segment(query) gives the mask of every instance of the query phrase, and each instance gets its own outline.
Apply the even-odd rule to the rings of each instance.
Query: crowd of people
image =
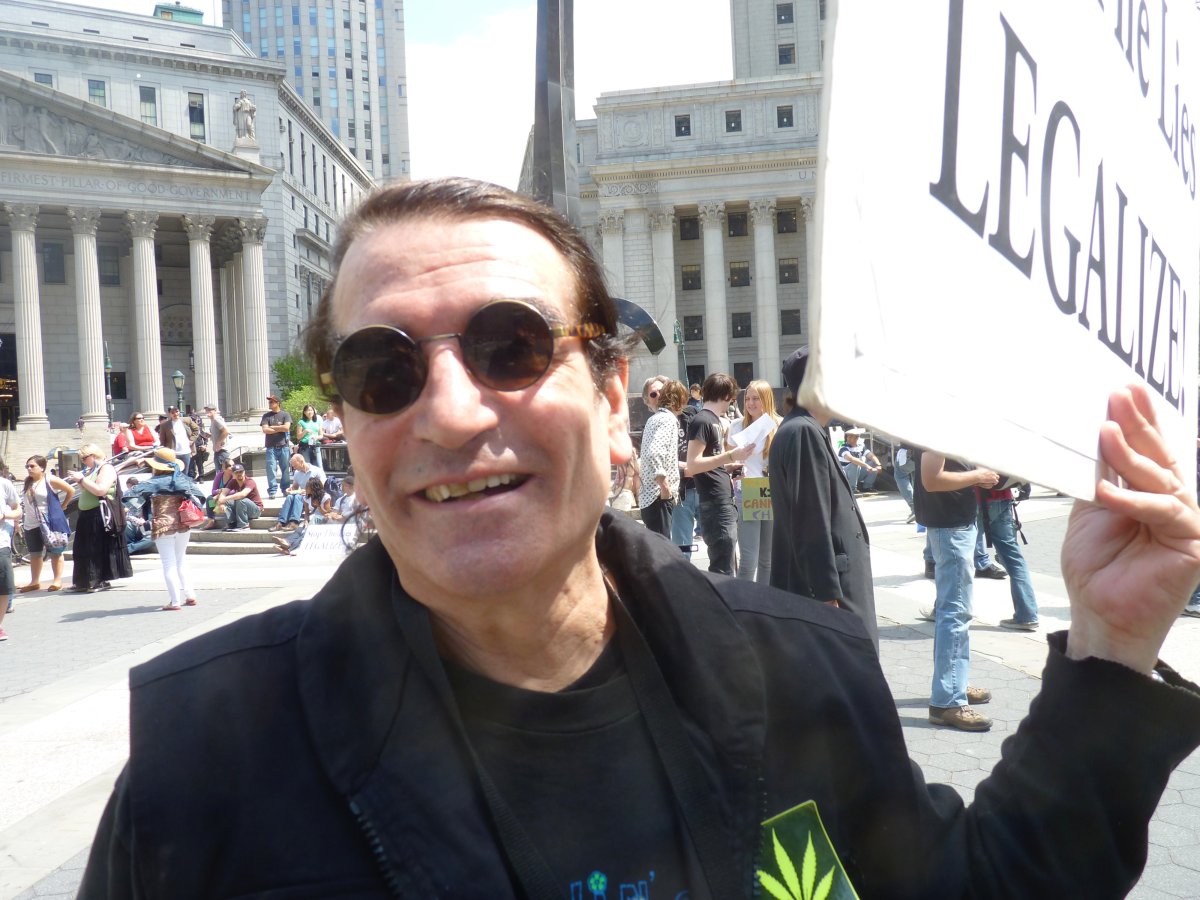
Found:
[[[59,474],[45,456],[35,455],[26,460],[24,484],[14,482],[0,459],[0,634],[0,642],[9,639],[3,625],[5,615],[13,610],[15,595],[40,591],[88,594],[110,589],[114,581],[133,575],[131,557],[155,549],[161,561],[166,597],[162,610],[173,611],[199,604],[186,557],[192,531],[222,528],[228,532],[245,532],[265,508],[256,482],[231,455],[231,431],[215,404],[204,406],[204,418],[189,406],[183,411],[172,405],[152,428],[141,412],[113,425],[111,454],[89,442],[78,449],[80,468]],[[320,445],[344,441],[343,423],[331,407],[319,415],[311,404],[304,407],[301,420],[294,425],[275,397],[271,397],[271,412],[262,418],[268,447],[282,446],[291,455],[288,466],[271,483],[270,497],[274,498],[276,480],[283,486],[284,502],[275,531],[288,530],[285,553],[295,553],[309,523],[344,522],[365,514],[355,499],[352,477],[330,481],[320,466]],[[14,583],[13,565],[28,560],[30,580],[18,588]],[[64,557],[71,549],[71,586],[64,587]],[[210,456],[213,463],[211,487],[207,493],[202,485]],[[14,561],[14,536],[19,526],[22,555]],[[74,502],[78,512],[73,530],[68,512]],[[53,580],[41,583],[47,560]]]

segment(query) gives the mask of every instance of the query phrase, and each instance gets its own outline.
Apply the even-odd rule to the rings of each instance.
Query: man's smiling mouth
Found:
[[[526,481],[528,476],[505,473],[493,475],[461,483],[450,483],[431,486],[425,490],[424,494],[427,499],[439,503],[469,497],[485,496],[513,489]]]

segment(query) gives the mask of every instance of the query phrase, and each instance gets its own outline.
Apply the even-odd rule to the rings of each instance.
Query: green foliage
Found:
[[[294,352],[275,360],[271,365],[274,383],[279,397],[284,398],[303,387],[315,387],[314,367],[311,360],[301,352]]]
[[[311,385],[303,385],[288,393],[283,399],[282,406],[291,416],[293,424],[291,439],[295,441],[295,423],[299,423],[304,406],[310,404],[314,406],[318,416],[328,408],[329,404],[319,389]]]

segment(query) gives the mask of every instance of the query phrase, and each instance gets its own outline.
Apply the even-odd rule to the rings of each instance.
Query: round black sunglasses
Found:
[[[501,299],[488,302],[472,315],[463,332],[438,334],[416,340],[397,328],[386,325],[366,325],[340,340],[334,354],[331,372],[321,374],[322,381],[336,390],[342,401],[366,413],[381,415],[399,412],[415,402],[424,386],[427,373],[422,344],[452,338],[459,340],[466,369],[483,386],[505,392],[521,390],[536,383],[551,366],[556,338],[577,337],[588,341],[605,333],[602,325],[587,322],[576,326],[553,326],[535,305],[521,300]]]

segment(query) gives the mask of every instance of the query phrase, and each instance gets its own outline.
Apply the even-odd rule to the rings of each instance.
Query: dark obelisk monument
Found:
[[[532,154],[532,193],[537,200],[556,209],[575,225],[580,223],[576,152],[574,104],[573,0],[538,0],[534,139]]]

